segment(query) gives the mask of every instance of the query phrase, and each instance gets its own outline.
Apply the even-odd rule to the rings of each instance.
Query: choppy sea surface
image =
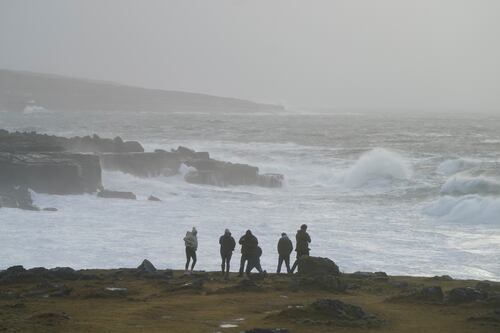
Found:
[[[276,172],[285,174],[287,184],[279,190],[247,186],[219,188],[185,183],[181,176],[142,179],[117,172],[103,172],[103,181],[106,188],[134,191],[138,196],[138,201],[100,199],[92,195],[59,196],[34,193],[35,203],[42,207],[58,207],[58,212],[34,212],[0,208],[0,269],[13,265],[88,268],[136,267],[145,257],[161,268],[182,268],[184,263],[183,235],[195,225],[199,232],[198,269],[218,270],[220,266],[218,238],[228,227],[238,239],[248,228],[253,231],[263,249],[263,268],[274,272],[277,262],[276,243],[282,231],[293,237],[300,224],[307,223],[312,238],[311,255],[330,257],[345,271],[384,271],[390,274],[420,275],[429,276],[447,274],[457,278],[500,280],[500,115],[391,113],[334,113],[284,112],[276,114],[198,113],[119,113],[87,112],[83,114],[52,112],[41,109],[18,113],[0,112],[0,128],[11,130],[33,130],[67,136],[97,133],[103,137],[120,136],[125,139],[138,140],[149,150],[157,148],[168,149],[183,145],[202,151],[209,151],[213,158],[258,166],[262,172]],[[239,263],[239,246],[233,260],[232,270],[236,270]],[[150,202],[145,199],[152,194],[161,198],[162,202]]]

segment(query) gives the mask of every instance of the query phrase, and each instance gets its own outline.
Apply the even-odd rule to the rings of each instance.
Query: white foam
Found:
[[[412,169],[410,163],[402,156],[398,153],[381,148],[376,148],[362,155],[348,171],[344,174],[344,184],[350,187],[359,187],[369,183],[385,184],[389,180],[399,179],[400,180],[410,179],[412,175]]]
[[[23,114],[27,115],[30,114],[51,113],[50,112],[50,111],[45,108],[41,106],[33,105],[27,105],[23,110]]]
[[[477,195],[469,195],[460,197],[445,196],[424,208],[424,213],[442,220],[471,224],[492,223],[500,223],[500,199],[493,197],[484,197]]]
[[[481,163],[476,160],[464,158],[459,158],[457,159],[453,159],[447,160],[443,162],[438,166],[437,171],[439,173],[447,175],[452,175],[462,171],[469,170],[479,165]]]
[[[480,176],[478,177],[465,177],[455,176],[455,177],[448,179],[442,187],[441,192],[442,194],[455,195],[480,194],[500,194],[500,182],[494,179]]]

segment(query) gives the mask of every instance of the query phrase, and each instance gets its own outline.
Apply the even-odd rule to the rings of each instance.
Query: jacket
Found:
[[[309,251],[309,243],[311,242],[311,238],[307,232],[302,230],[298,230],[296,236],[296,247],[295,251],[300,253],[304,253]]]
[[[277,248],[279,255],[286,256],[290,255],[290,254],[293,250],[293,246],[292,241],[287,237],[289,236],[283,236],[279,239],[278,243]]]
[[[229,254],[233,252],[236,245],[234,238],[232,237],[230,233],[229,234],[225,234],[221,236],[219,240],[220,248],[221,253],[224,253]]]

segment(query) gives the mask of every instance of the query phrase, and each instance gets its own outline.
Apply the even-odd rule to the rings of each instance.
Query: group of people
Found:
[[[293,244],[286,233],[282,233],[277,245],[277,249],[279,257],[277,269],[276,273],[280,275],[283,262],[285,263],[288,274],[293,274],[298,264],[298,259],[303,256],[309,255],[311,239],[307,231],[307,225],[303,224],[296,234],[296,243],[295,250],[297,254],[297,259],[290,268],[290,256],[293,250]],[[265,273],[261,266],[260,259],[262,255],[262,250],[259,245],[257,237],[252,234],[251,230],[247,230],[245,234],[238,241],[241,246],[241,256],[239,272],[240,278],[243,274],[250,275],[252,270],[255,269],[261,274]],[[236,246],[236,242],[229,229],[225,229],[224,233],[219,239],[221,261],[221,272],[227,279],[229,275],[231,258]],[[192,230],[187,232],[184,238],[186,255],[185,273],[190,274],[193,270],[197,261],[196,253],[198,246],[197,231],[194,226]]]

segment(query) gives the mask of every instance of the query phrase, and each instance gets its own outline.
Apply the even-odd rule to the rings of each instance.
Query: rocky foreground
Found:
[[[134,193],[117,191],[103,188],[102,170],[114,170],[140,177],[167,177],[179,174],[182,164],[189,170],[184,177],[186,182],[195,184],[217,186],[237,186],[241,185],[271,187],[281,187],[285,178],[280,174],[259,174],[259,168],[251,165],[221,161],[211,158],[208,152],[197,152],[184,146],[168,151],[160,149],[153,152],[145,152],[143,146],[138,141],[125,141],[118,137],[112,139],[99,137],[98,135],[68,138],[31,132],[10,132],[0,129],[0,206],[33,210],[40,209],[33,204],[29,190],[37,192],[62,195],[73,194],[94,193],[103,198],[136,199]]]
[[[305,257],[299,264],[299,273],[293,276],[269,274],[265,276],[253,275],[248,278],[238,278],[233,274],[227,282],[219,272],[198,272],[187,276],[178,271],[158,270],[147,260],[135,269],[91,270],[76,271],[70,268],[35,268],[27,270],[20,266],[14,266],[0,273],[0,331],[11,332],[251,332],[255,333],[318,332],[498,332],[500,328],[500,282],[455,280],[448,276],[426,278],[416,277],[389,276],[382,272],[358,272],[351,274],[342,274],[333,262],[324,258]]]

